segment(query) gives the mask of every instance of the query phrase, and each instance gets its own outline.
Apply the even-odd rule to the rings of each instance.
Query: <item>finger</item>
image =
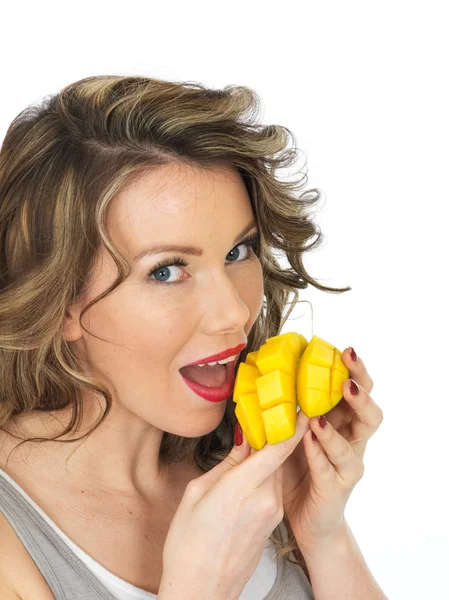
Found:
[[[380,407],[377,405],[364,387],[358,384],[353,380],[349,379],[344,382],[343,387],[344,398],[354,411],[351,423],[352,441],[360,442],[364,441],[366,443],[371,436],[376,432],[383,420],[383,413]]]
[[[355,454],[351,444],[338,433],[333,427],[331,423],[326,422],[323,429],[317,417],[310,420],[311,428],[317,438],[317,443],[312,441],[310,433],[310,441],[309,446],[313,446],[309,450],[311,453],[313,460],[317,465],[314,469],[317,476],[327,475],[328,479],[334,478],[337,473],[343,481],[351,483],[361,477],[360,466],[363,472],[363,464],[359,458]],[[321,452],[325,455],[320,457]]]
[[[283,466],[281,465],[276,471],[275,473],[276,481],[275,480],[276,490],[277,506],[279,507],[283,507]]]
[[[269,492],[271,488],[275,492],[278,506],[283,505],[283,487],[282,466],[280,466],[274,473],[265,480],[265,482],[258,486],[260,490],[264,488]],[[257,453],[258,451],[252,448],[251,449],[251,455]]]
[[[362,358],[358,356],[356,361],[352,361],[350,349],[348,348],[343,351],[342,356],[343,361],[349,370],[349,377],[353,379],[367,390],[368,393],[371,393],[374,385],[373,381],[366,368]]]
[[[204,489],[209,489],[213,486],[224,476],[229,472],[235,469],[239,466],[249,457],[252,452],[252,450],[246,437],[242,431],[243,440],[241,446],[234,445],[232,449],[226,457],[214,467],[197,478],[195,480],[195,485],[194,489],[190,491],[191,496],[199,499],[204,493]]]
[[[334,467],[329,460],[321,444],[318,439],[314,441],[312,438],[312,428],[304,437],[303,443],[304,449],[308,463],[311,480],[318,489],[322,488],[335,481],[337,475]]]
[[[241,488],[245,487],[250,489],[254,489],[258,487],[280,467],[297,446],[309,428],[309,418],[300,409],[296,416],[295,432],[291,437],[276,444],[266,444],[261,450],[252,452],[244,462],[243,462],[233,471],[232,476],[236,478],[236,482]]]

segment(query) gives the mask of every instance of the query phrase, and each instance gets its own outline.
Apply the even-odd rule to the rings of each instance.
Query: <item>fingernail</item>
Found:
[[[320,415],[322,416],[319,416],[319,423],[321,428],[324,429],[326,425],[327,421],[324,415]]]
[[[317,437],[315,433],[312,431],[312,439],[313,441],[317,441]]]
[[[351,347],[349,347],[352,361],[356,362],[358,358],[356,353],[354,349]]]
[[[350,379],[350,391],[352,395],[358,395],[359,393],[359,387],[356,382],[352,379]]]
[[[240,446],[242,444],[243,440],[243,433],[239,422],[237,421],[235,428],[234,439],[234,443],[236,446]]]

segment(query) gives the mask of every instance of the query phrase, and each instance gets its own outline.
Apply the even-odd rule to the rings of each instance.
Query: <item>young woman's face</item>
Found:
[[[242,179],[234,168],[226,166],[203,169],[169,164],[149,173],[113,200],[107,223],[112,239],[131,261],[150,247],[174,244],[202,248],[202,255],[187,254],[177,250],[142,256],[134,261],[132,273],[112,294],[103,299],[83,316],[83,323],[88,330],[106,341],[102,341],[85,333],[73,318],[69,330],[72,337],[68,337],[87,366],[86,373],[101,378],[112,392],[115,408],[138,417],[162,430],[186,437],[198,437],[215,429],[222,419],[226,402],[212,403],[201,398],[186,385],[179,371],[185,365],[245,342],[262,308],[264,292],[261,264],[251,247],[240,243],[243,236],[257,231],[256,225],[247,230],[254,217],[249,197]],[[112,283],[117,273],[116,265],[102,246],[87,296],[76,310],[76,318],[84,306]],[[170,265],[155,271],[158,262],[176,257],[186,261],[186,266]]]

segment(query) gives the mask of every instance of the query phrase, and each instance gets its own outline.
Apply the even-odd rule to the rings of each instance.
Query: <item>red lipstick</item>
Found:
[[[243,343],[235,347],[231,348],[224,351],[214,355],[208,356],[210,357],[203,358],[183,366],[189,366],[222,360],[231,356],[237,354],[244,349],[247,345],[247,343]]]

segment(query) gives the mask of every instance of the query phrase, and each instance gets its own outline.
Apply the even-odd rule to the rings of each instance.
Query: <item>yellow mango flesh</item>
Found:
[[[248,354],[245,362],[240,363],[236,376],[233,399],[236,404],[235,414],[251,447],[259,451],[266,443],[274,444],[292,437],[295,433],[297,414],[297,406],[310,418],[325,414],[338,404],[343,397],[343,383],[349,376],[349,371],[343,362],[341,352],[335,347],[317,336],[313,336],[310,342],[301,334],[289,332],[267,339],[258,350]]]

